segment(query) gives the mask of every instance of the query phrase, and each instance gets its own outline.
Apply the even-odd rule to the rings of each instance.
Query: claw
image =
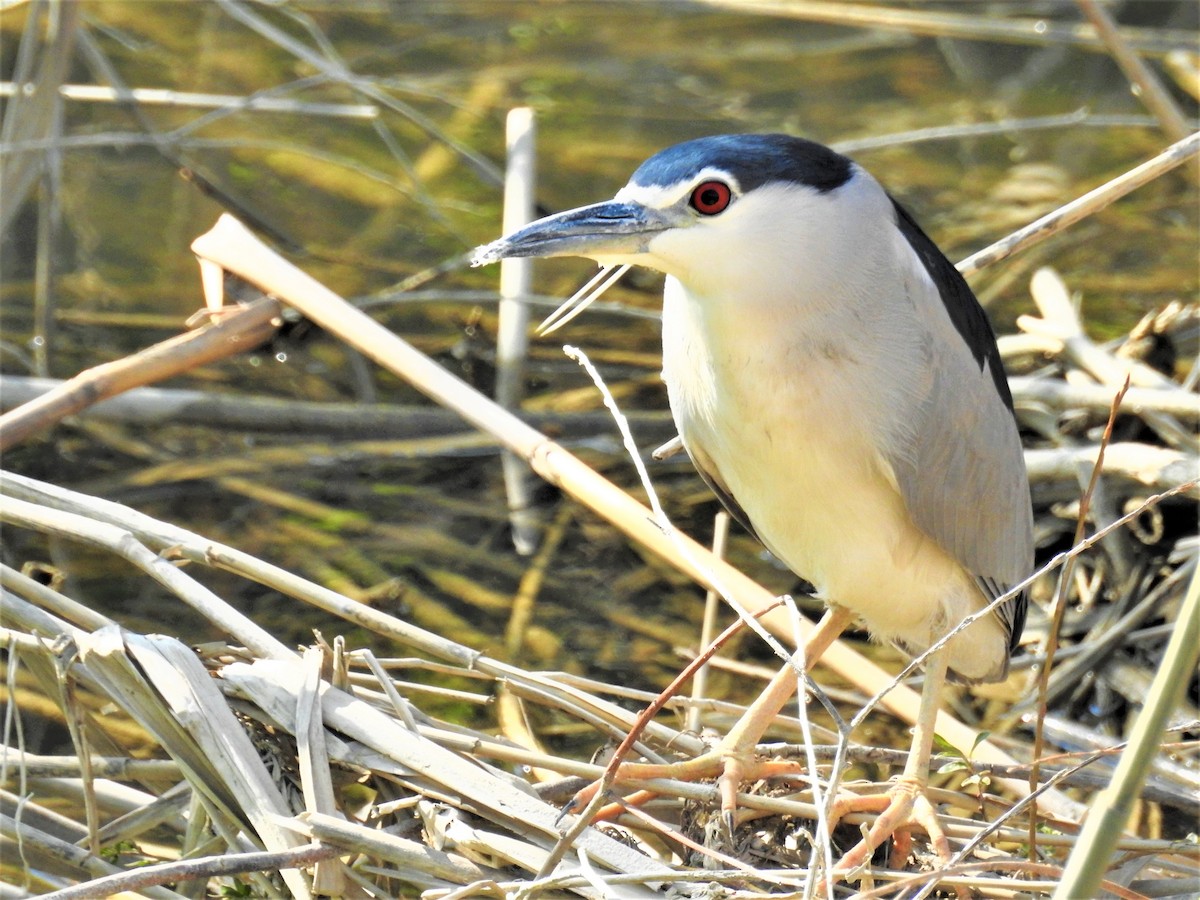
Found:
[[[947,838],[937,819],[936,811],[924,793],[924,786],[916,779],[902,777],[887,793],[862,796],[846,796],[835,801],[830,816],[830,828],[834,827],[839,819],[852,812],[878,812],[876,820],[864,838],[836,862],[826,877],[832,880],[851,880],[870,858],[875,849],[891,836],[895,852],[894,859],[902,866],[907,859],[911,848],[911,829],[916,828],[926,833],[942,867],[950,863],[952,856]],[[824,883],[817,889],[824,890]]]
[[[573,815],[581,809],[582,805],[576,796],[567,801],[560,810],[554,821],[555,827],[559,826],[564,818],[569,815]]]
[[[723,833],[727,846],[734,847],[734,841],[736,821],[735,813],[731,810],[722,811],[720,815]]]
[[[737,792],[740,785],[748,779],[749,769],[756,768],[756,762],[746,762],[738,755],[731,754],[724,757],[721,763],[721,771],[717,778],[717,784],[720,807],[723,815],[728,815],[732,823],[737,804]]]

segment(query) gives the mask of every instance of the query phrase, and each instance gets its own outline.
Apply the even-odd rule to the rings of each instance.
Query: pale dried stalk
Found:
[[[231,215],[223,215],[214,227],[191,245],[203,265],[234,273],[296,309],[385,368],[413,384],[438,403],[456,410],[468,421],[497,438],[507,448],[524,457],[538,474],[593,510],[637,542],[668,561],[707,588],[715,588],[714,578],[749,611],[758,612],[774,601],[774,595],[685,535],[668,536],[657,526],[649,510],[561,447],[468,385],[271,250]],[[821,663],[871,696],[893,680],[888,673],[842,643],[834,643],[822,656]],[[881,704],[907,723],[915,722],[920,696],[901,684],[889,692]],[[973,746],[976,732],[941,710],[936,731],[958,746]],[[771,630],[790,639],[793,633],[791,618],[781,609],[765,614],[761,621]],[[986,741],[978,746],[978,759],[1011,765],[1012,757]],[[1069,815],[1076,805],[1046,798],[1047,811]],[[813,626],[805,619],[800,627],[806,639]],[[687,557],[677,552],[676,541],[688,548]],[[218,284],[220,279],[209,275],[208,284]],[[1022,792],[1028,788],[1018,783],[1012,789]]]
[[[340,817],[334,791],[319,698],[319,687],[322,682],[321,672],[325,654],[321,647],[308,647],[302,655],[303,677],[295,698],[295,712],[296,718],[294,734],[297,741],[297,759],[305,808],[310,812]],[[320,861],[313,869],[313,891],[319,895],[340,896],[345,889],[345,879],[340,860]]]
[[[309,833],[313,837],[347,851],[365,854],[399,866],[407,871],[420,872],[444,881],[457,884],[468,884],[487,879],[499,879],[503,874],[498,870],[488,868],[459,855],[440,851],[423,844],[370,827],[349,822],[341,818],[319,814],[307,813],[292,822],[292,826]]]
[[[1130,170],[959,262],[956,266],[962,274],[967,275],[1007,258],[1097,212],[1129,193],[1189,160],[1200,151],[1200,131],[1170,146],[1156,157]]]
[[[145,779],[152,780],[177,779],[181,776],[178,763],[168,759],[139,759],[128,757],[114,757],[92,756],[91,761],[92,775],[97,778],[105,778],[122,781]],[[29,777],[64,777],[79,776],[81,767],[79,759],[73,756],[49,756],[30,753],[13,753],[9,763],[23,767]],[[14,748],[5,748],[4,753],[9,755]]]
[[[1164,491],[1193,480],[1200,469],[1200,459],[1196,455],[1148,444],[1125,442],[1109,445],[1103,460],[1102,475],[1119,478],[1159,491]],[[1079,471],[1095,464],[1099,455],[1098,445],[1026,450],[1026,464],[1031,482],[1040,483],[1057,481],[1077,487]],[[1189,496],[1200,497],[1200,493],[1194,485],[1187,492]]]
[[[46,860],[64,863],[71,867],[85,871],[95,876],[122,875],[125,871],[84,850],[53,835],[31,827],[6,815],[0,814],[0,836],[14,842],[20,852],[18,858],[24,861],[32,859],[46,865]],[[161,887],[146,888],[146,895],[157,900],[185,900],[181,895]]]
[[[503,260],[500,275],[500,296],[496,344],[496,376],[495,395],[498,403],[508,409],[518,408],[524,395],[528,340],[529,308],[521,300],[530,293],[533,269],[531,259]],[[526,106],[509,111],[506,130],[506,164],[503,217],[503,229],[506,234],[517,230],[532,221],[536,214],[535,185],[535,122],[533,110]],[[512,540],[519,554],[528,555],[536,549],[538,535],[538,515],[533,509],[533,495],[529,472],[521,459],[510,453],[502,455],[502,468],[509,508]]]
[[[294,657],[293,652],[260,626],[236,611],[211,591],[192,579],[165,558],[149,550],[129,532],[117,526],[10,497],[0,511],[0,521],[70,538],[105,549],[122,557],[186,602],[228,634],[234,635],[257,653],[272,657]],[[5,479],[10,482],[14,477],[5,473]]]
[[[82,662],[102,681],[108,692],[150,732],[184,768],[189,782],[208,799],[215,823],[231,848],[239,846],[237,834],[249,825],[269,851],[291,850],[302,842],[294,833],[279,828],[273,816],[290,814],[290,810],[247,735],[230,710],[214,682],[193,651],[174,639],[160,635],[143,637],[109,626],[91,634],[75,636]],[[299,898],[312,897],[309,879],[294,868],[280,873],[292,894]]]
[[[277,331],[280,323],[278,302],[264,298],[241,309],[235,309],[219,321],[200,330],[180,335],[124,358],[88,369],[26,404],[0,416],[0,450],[7,449],[90,405],[133,388],[168,378],[216,360],[257,348]]]
[[[557,836],[557,810],[516,787],[507,778],[501,778],[403,726],[379,710],[322,682],[318,687],[324,720],[331,728],[401,766],[417,782],[431,786],[439,794],[461,797],[482,815],[498,823],[506,823],[520,833],[550,841]],[[292,731],[295,725],[295,699],[290,690],[304,678],[298,662],[260,660],[250,664],[235,663],[223,668],[224,679],[261,707],[273,719]],[[580,837],[580,844],[593,858],[618,871],[639,871],[668,876],[671,870],[642,856],[591,828]]]
[[[92,497],[5,471],[0,478],[0,494],[76,514],[131,532],[140,541],[157,548],[169,549],[180,558],[230,571],[301,600],[372,631],[486,675],[506,679],[515,690],[538,692],[543,699],[558,702],[558,696],[551,696],[550,690],[582,706],[571,713],[583,717],[592,714],[609,717],[627,729],[634,717],[615,704],[602,702],[572,685],[526,675],[521,670],[483,655],[478,651],[353,600],[272,564],[110,501]],[[698,740],[653,722],[649,731],[657,741],[672,745],[686,753],[701,753],[704,747]],[[55,634],[69,627],[51,620],[45,627],[48,634]]]
[[[338,852],[335,848],[317,842],[281,851],[241,853],[224,853],[214,856],[141,867],[130,871],[122,871],[44,895],[43,900],[85,900],[136,891],[144,891],[153,897],[155,886],[192,879],[207,879],[241,874],[304,867],[328,859]],[[169,897],[182,897],[174,892],[168,892]]]
[[[1039,403],[1057,410],[1085,409],[1098,413],[1106,413],[1111,403],[1113,390],[1103,385],[1071,383],[1048,377],[1012,376],[1009,380],[1015,404]],[[1142,416],[1145,412],[1157,412],[1184,420],[1194,426],[1200,422],[1200,395],[1175,389],[1141,388],[1134,386],[1127,391],[1121,407],[1125,413]]]

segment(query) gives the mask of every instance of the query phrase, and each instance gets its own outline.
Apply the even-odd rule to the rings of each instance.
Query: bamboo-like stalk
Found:
[[[133,388],[168,378],[207,363],[256,348],[276,332],[280,324],[278,302],[263,297],[243,308],[232,310],[218,321],[199,330],[174,337],[133,355],[86,370],[53,390],[0,417],[0,450],[8,449],[65,417],[81,410],[94,403]]]
[[[1054,895],[1055,900],[1095,896],[1106,868],[1110,861],[1115,843],[1122,833],[1141,784],[1150,765],[1168,717],[1175,708],[1189,681],[1195,674],[1197,661],[1200,656],[1200,570],[1195,570],[1193,575],[1171,639],[1144,706],[1135,723],[1128,747],[1122,756],[1110,786],[1096,795],[1076,848],[1071,854],[1059,885]]]
[[[0,563],[0,586],[27,597],[36,598],[39,605],[83,628],[94,630],[109,624],[113,624],[112,620],[60,593],[19,571]]]
[[[707,588],[723,589],[753,614],[773,603],[774,595],[688,537],[663,534],[649,510],[557,444],[487,398],[271,250],[231,215],[225,214],[211,230],[193,241],[192,248],[204,265],[214,265],[235,274],[290,305],[385,368],[414,385],[438,403],[458,411],[467,421],[495,436],[502,445],[526,459],[534,471],[616,526],[633,540],[669,562]],[[872,696],[893,681],[890,675],[843,643],[835,643],[823,654],[820,663]],[[881,698],[881,705],[908,723],[916,721],[920,696],[904,685],[896,685]],[[944,710],[938,713],[937,732],[956,745],[973,746],[978,735]],[[791,640],[794,635],[792,618],[779,609],[763,615],[762,624]],[[1008,754],[986,741],[977,745],[978,758],[1008,764],[1014,762]],[[1077,806],[1055,795],[1042,799],[1047,808],[1069,818]],[[802,617],[799,624],[802,639],[811,632],[812,623]],[[1023,793],[1028,787],[1017,782],[1010,787]]]
[[[516,409],[523,398],[528,346],[529,311],[523,299],[531,290],[533,268],[531,259],[508,259],[501,262],[499,315],[496,345],[496,400],[507,409]],[[507,160],[502,221],[504,233],[511,233],[532,221],[535,213],[535,149],[536,131],[533,109],[522,107],[509,111],[506,128]],[[537,541],[537,514],[532,508],[533,501],[528,469],[523,460],[510,453],[504,453],[501,460],[508,503],[512,539],[517,552],[526,556],[534,551]]]

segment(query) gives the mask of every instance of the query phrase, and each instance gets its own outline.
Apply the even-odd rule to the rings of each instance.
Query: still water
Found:
[[[51,171],[2,237],[3,372],[63,377],[165,339],[203,302],[189,243],[226,210],[243,217],[304,268],[482,389],[492,387],[496,272],[464,269],[461,254],[498,235],[504,114],[526,104],[538,114],[539,204],[547,212],[612,196],[642,159],[669,143],[711,133],[782,130],[845,146],[907,205],[955,260],[1143,161],[1169,144],[1106,54],[1057,36],[1079,13],[1069,2],[916,4],[934,26],[867,28],[726,10],[719,3],[297,2],[275,5],[110,0],[78,6],[68,83],[147,90],[136,110],[78,92],[64,101],[60,134],[4,149],[48,153]],[[7,454],[5,466],[124,503],[256,554],[491,653],[501,653],[508,606],[526,564],[510,548],[498,457],[475,441],[366,450],[332,428],[302,434],[80,420]],[[531,667],[573,669],[658,687],[678,666],[671,647],[693,640],[698,592],[631,549],[587,513],[573,509],[520,661]],[[1035,267],[1053,264],[1080,298],[1094,336],[1119,335],[1148,310],[1197,297],[1198,234],[1195,184],[1178,175],[1161,179],[1072,229],[972,279],[1002,333],[1032,307],[1026,286]],[[419,395],[300,323],[263,351],[178,378],[170,386],[307,401],[419,404]],[[141,630],[168,631],[196,641],[218,637],[158,589],[104,556],[24,534],[8,534],[7,562],[42,561],[66,574],[65,591]],[[626,412],[651,412],[637,438],[647,449],[668,438],[654,318],[609,312],[586,315],[563,334],[598,362]],[[288,642],[308,642],[315,626],[355,644],[374,641],[233,578],[195,573]],[[549,412],[600,409],[599,396],[553,341],[533,344],[528,407]],[[1183,1],[1119,4],[1158,71],[1168,49],[1195,46],[1197,6]],[[716,504],[683,461],[652,469],[664,502],[683,527],[705,541]],[[968,29],[1008,17],[1034,24],[1035,38],[993,39],[931,33],[941,12]],[[576,448],[612,479],[633,484],[632,468],[606,427]],[[11,81],[33,5],[25,4],[0,22],[3,78]],[[537,291],[562,297],[591,273],[582,261],[539,265]],[[777,591],[793,582],[741,534],[730,555]],[[632,310],[656,311],[659,284],[637,275],[606,297]],[[1194,119],[1196,101],[1164,75],[1177,102]],[[240,489],[232,475],[278,493]],[[304,451],[282,459],[275,450],[296,445]],[[253,96],[264,108],[229,105]]]

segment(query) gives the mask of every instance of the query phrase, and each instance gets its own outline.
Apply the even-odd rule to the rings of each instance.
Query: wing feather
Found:
[[[907,445],[890,448],[885,454],[914,521],[949,552],[973,575],[985,596],[991,601],[1028,576],[1033,566],[1032,519],[1028,480],[1010,393],[993,333],[983,310],[965,280],[902,207],[896,204],[897,226],[912,252],[912,276],[906,285],[910,298],[933,324],[926,338],[932,376],[922,387],[929,393],[917,400],[917,420],[906,429]],[[1024,624],[1028,600],[1024,593],[1000,606],[997,611],[1014,649]]]
[[[685,440],[685,446],[696,470],[724,507],[736,521],[762,544],[761,538],[755,530],[748,515],[729,489],[713,461],[700,447],[690,445]]]

